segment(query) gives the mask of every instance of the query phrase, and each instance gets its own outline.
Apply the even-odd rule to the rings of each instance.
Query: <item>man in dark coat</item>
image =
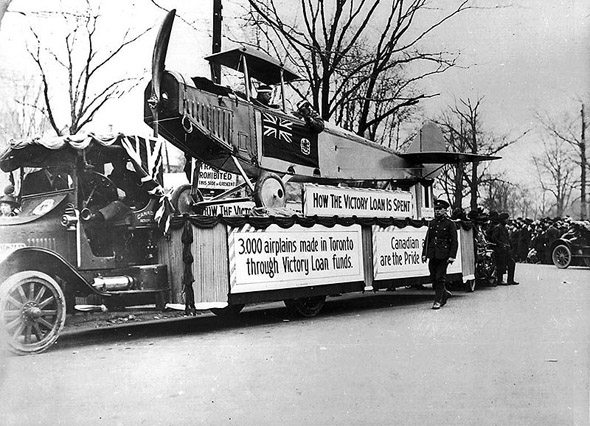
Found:
[[[497,265],[497,285],[518,285],[519,283],[514,280],[515,270],[515,262],[512,254],[509,235],[508,231],[506,227],[506,223],[509,217],[508,213],[504,212],[499,215],[499,223],[494,226],[490,234],[490,242],[495,244],[494,249]],[[503,282],[503,276],[506,271],[508,272],[507,282]]]
[[[432,309],[438,309],[445,305],[448,298],[451,294],[446,288],[446,274],[448,265],[454,262],[456,257],[458,248],[457,231],[456,225],[447,217],[446,212],[449,207],[449,203],[443,200],[436,200],[434,203],[434,209],[435,217],[429,224],[424,243],[422,254],[422,261],[425,262],[428,258],[428,266],[435,293],[435,300]]]
[[[552,264],[552,246],[555,241],[559,239],[561,235],[559,229],[555,225],[555,221],[548,219],[547,221],[549,225],[545,233],[546,238],[545,242],[546,246],[544,263],[548,264]]]

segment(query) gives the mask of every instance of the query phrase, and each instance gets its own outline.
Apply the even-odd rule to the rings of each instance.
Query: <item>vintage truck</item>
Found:
[[[0,217],[0,326],[11,349],[19,353],[39,353],[54,343],[63,327],[67,312],[73,312],[77,297],[97,296],[109,309],[131,304],[152,303],[163,309],[168,293],[167,266],[159,263],[157,243],[160,235],[155,217],[158,208],[162,207],[162,192],[157,180],[161,167],[160,147],[157,140],[135,136],[90,134],[80,137],[64,137],[13,142],[0,156],[0,169],[12,175],[18,207],[12,215]],[[132,176],[115,184],[109,176]],[[124,168],[117,173],[115,163]]]

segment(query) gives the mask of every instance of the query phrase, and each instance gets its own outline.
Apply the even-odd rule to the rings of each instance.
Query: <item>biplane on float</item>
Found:
[[[263,52],[243,46],[213,54],[205,58],[213,69],[222,66],[243,73],[245,93],[216,83],[205,77],[185,77],[179,73],[165,69],[165,60],[175,14],[173,9],[166,16],[156,38],[152,61],[152,80],[145,89],[144,121],[153,127],[155,135],[160,135],[187,155],[216,169],[241,175],[245,183],[208,201],[203,201],[198,192],[198,178],[192,177],[192,192],[184,194],[183,200],[188,200],[189,207],[196,211],[208,205],[245,199],[227,197],[246,187],[258,206],[271,207],[284,207],[286,197],[285,182],[311,182],[321,184],[355,184],[367,187],[381,182],[381,187],[406,188],[419,183],[429,186],[445,164],[492,160],[500,157],[446,151],[442,132],[433,122],[424,125],[405,153],[401,153],[375,143],[329,123],[319,133],[311,129],[302,118],[287,109],[285,95],[285,84],[301,79],[296,72]],[[270,107],[259,103],[253,96],[253,80],[276,87],[281,104]],[[174,203],[179,204],[178,195]]]

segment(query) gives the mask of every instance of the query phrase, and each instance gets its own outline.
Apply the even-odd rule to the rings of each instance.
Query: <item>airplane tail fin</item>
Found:
[[[428,123],[424,124],[418,133],[414,138],[405,153],[435,152],[446,152],[446,147],[445,140],[441,130],[433,121]]]

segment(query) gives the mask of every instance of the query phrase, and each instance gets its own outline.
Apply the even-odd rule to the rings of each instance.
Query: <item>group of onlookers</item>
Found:
[[[533,221],[529,219],[518,218],[511,221],[509,225],[511,244],[514,249],[515,260],[519,262],[539,263],[552,264],[552,258],[551,247],[555,241],[565,236],[575,235],[583,238],[590,242],[590,221],[576,221],[569,217],[561,217],[551,218],[547,217],[542,219]]]
[[[487,242],[495,243],[491,237],[491,232],[503,219],[508,233],[509,247],[511,256],[515,262],[541,263],[548,264],[552,263],[551,247],[555,241],[565,236],[575,235],[585,239],[590,243],[590,220],[583,221],[575,220],[570,217],[547,217],[535,220],[521,217],[510,219],[507,213],[498,213],[494,211],[487,213],[478,207],[478,210],[465,215],[460,212],[454,212],[454,217],[471,220],[481,229]]]

